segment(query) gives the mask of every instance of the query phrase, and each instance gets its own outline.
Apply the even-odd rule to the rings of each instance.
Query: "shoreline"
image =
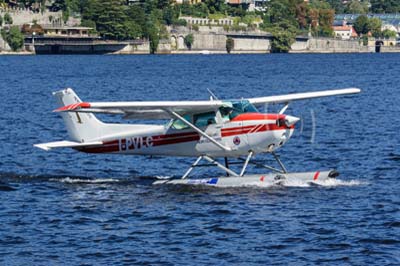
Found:
[[[159,55],[219,55],[224,54],[228,55],[249,54],[273,54],[268,50],[261,51],[247,50],[231,51],[231,53],[227,53],[226,50],[194,50],[188,51],[182,50],[184,51],[180,51],[160,52],[154,54]],[[36,54],[35,52],[27,51],[20,51],[16,52],[10,51],[0,51],[0,56],[4,56],[11,55],[16,56],[57,55],[150,55],[150,53],[138,52],[134,52],[130,53],[128,52],[106,53],[101,54],[97,53],[76,53],[44,54]],[[287,53],[290,54],[357,54],[376,53],[374,47],[365,47],[367,48],[358,51],[352,50],[314,50],[292,50]],[[380,53],[400,53],[400,47],[388,47],[388,49],[383,48]]]

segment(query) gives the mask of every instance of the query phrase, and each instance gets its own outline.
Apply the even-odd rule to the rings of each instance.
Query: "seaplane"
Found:
[[[134,101],[112,102],[83,102],[70,87],[53,93],[60,107],[54,111],[62,116],[69,135],[69,140],[65,140],[33,145],[47,151],[58,148],[71,148],[80,152],[131,155],[156,156],[175,156],[196,158],[193,163],[181,177],[158,180],[152,184],[199,185],[222,187],[240,186],[244,184],[276,184],[288,179],[294,179],[307,182],[312,182],[338,177],[338,172],[334,170],[292,173],[287,171],[276,151],[284,146],[292,136],[299,118],[285,113],[291,102],[322,97],[356,94],[362,91],[357,88],[351,88],[299,93],[283,95],[231,100],[220,100],[211,93],[210,99],[203,101]],[[96,118],[95,114],[119,115],[125,119],[146,120],[168,120],[164,125],[137,124],[105,123]],[[218,177],[202,178],[190,178],[189,176],[195,168],[202,166],[216,166],[226,173]],[[254,160],[255,156],[262,153],[270,154],[276,161],[276,167]],[[257,109],[266,104],[276,104],[281,109],[276,113],[262,113]],[[249,164],[267,169],[266,174],[246,174]],[[240,164],[235,172],[232,168],[232,164]]]

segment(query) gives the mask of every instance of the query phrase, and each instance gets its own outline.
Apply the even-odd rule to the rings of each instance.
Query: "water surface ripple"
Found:
[[[400,265],[400,197],[399,172],[400,152],[398,132],[400,54],[345,54],[341,55],[302,55],[118,56],[48,56],[24,57],[4,56],[0,58],[0,151],[0,265],[271,265]],[[67,150],[46,152],[33,148],[32,144],[66,138],[66,131],[60,117],[51,112],[56,106],[50,92],[72,86],[82,99],[89,101],[208,99],[207,87],[221,98],[241,98],[345,87],[360,87],[364,92],[356,97],[327,98],[293,103],[286,112],[303,118],[303,126],[279,153],[291,172],[335,168],[341,172],[340,180],[312,185],[291,183],[273,187],[213,188],[152,186],[155,177],[180,176],[193,159],[187,158],[150,158],[130,156],[89,155]],[[215,176],[220,172],[213,169],[198,169],[196,177]],[[310,142],[312,135],[311,111],[315,114],[317,122],[314,143]],[[105,121],[121,121],[119,117],[100,116]],[[258,156],[262,160],[271,160],[266,156]],[[252,170],[261,174],[261,168]],[[277,106],[268,106],[273,111]]]

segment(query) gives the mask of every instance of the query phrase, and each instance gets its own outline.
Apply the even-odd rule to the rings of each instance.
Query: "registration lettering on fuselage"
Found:
[[[153,138],[150,136],[145,136],[143,137],[131,137],[120,139],[119,140],[119,150],[122,151],[134,150],[151,147],[153,146]]]

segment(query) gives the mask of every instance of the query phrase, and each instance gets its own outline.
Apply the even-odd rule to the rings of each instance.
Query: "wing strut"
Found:
[[[232,151],[232,149],[223,145],[218,142],[213,138],[205,133],[205,132],[198,128],[194,125],[188,121],[186,119],[175,112],[171,110],[166,110],[176,118],[180,120],[187,125],[193,129],[201,135],[209,140],[218,147],[226,151]]]

